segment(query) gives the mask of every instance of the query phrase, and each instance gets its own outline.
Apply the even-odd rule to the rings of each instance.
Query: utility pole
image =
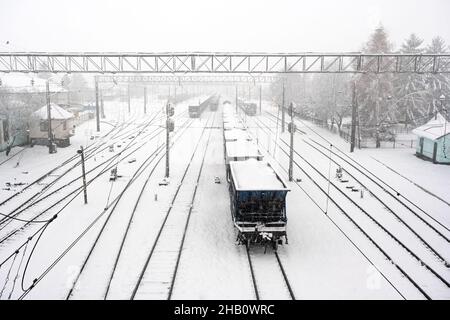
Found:
[[[259,113],[261,116],[262,104],[262,85],[260,85],[259,90]]]
[[[99,78],[95,77],[95,88],[96,106],[96,122],[97,132],[101,131],[100,130],[100,118],[99,101],[99,94],[98,83],[98,79]]]
[[[291,119],[291,120],[288,126],[288,130],[290,133],[290,145],[289,164],[289,169],[288,173],[289,177],[289,181],[293,181],[293,159],[294,139],[294,133],[296,129],[295,126],[293,119],[293,113],[294,107],[292,101],[289,106],[289,111]]]
[[[350,145],[350,152],[354,152],[355,144],[356,123],[357,104],[356,91],[356,82],[354,79],[353,83],[352,98],[352,121]]]
[[[379,76],[377,73],[377,99],[375,111],[376,111],[376,133],[375,131],[376,139],[376,148],[380,148],[380,120],[379,122],[380,114],[379,116],[380,110],[380,98],[381,100],[380,93],[380,89]]]
[[[128,84],[127,96],[128,98],[128,113],[130,113],[130,103],[131,105],[130,98],[130,84]]]
[[[103,95],[102,93],[100,94],[101,100],[101,105],[100,103],[101,109],[101,118],[103,119],[105,118],[104,105]]]
[[[84,199],[84,203],[86,204],[88,203],[87,196],[87,191],[86,176],[85,165],[84,150],[82,145],[78,151],[77,149],[77,153],[80,154],[81,158],[82,172],[83,185]]]
[[[235,99],[236,109],[236,113],[238,113],[238,87],[236,84],[235,91]]]
[[[282,96],[282,106],[281,104],[282,112],[282,126],[281,130],[283,134],[285,130],[285,83],[283,79]]]
[[[47,119],[48,139],[49,154],[55,153],[53,139],[52,127],[51,116],[50,94],[49,86],[49,82],[47,79],[46,84],[46,93],[47,113]]]
[[[148,87],[144,86],[144,114],[148,113],[147,112],[147,108],[146,110],[147,104],[147,88]]]

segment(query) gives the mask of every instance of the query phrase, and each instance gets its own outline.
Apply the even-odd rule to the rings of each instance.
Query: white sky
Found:
[[[181,51],[298,52],[318,52],[358,51],[379,22],[383,23],[397,48],[410,33],[415,32],[427,42],[435,35],[441,35],[450,45],[450,0],[311,0],[307,1],[283,0],[270,1],[260,0],[121,0],[0,0],[0,51],[137,51],[146,52]]]

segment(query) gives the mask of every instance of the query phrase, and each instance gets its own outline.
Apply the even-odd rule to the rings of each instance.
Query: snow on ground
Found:
[[[174,299],[254,299],[250,272],[244,247],[235,245],[236,235],[233,228],[231,215],[226,174],[223,156],[223,135],[221,129],[212,129],[210,144],[206,156],[202,175],[200,179],[191,219],[186,238],[186,242],[182,255],[173,296]],[[221,179],[221,184],[215,184],[213,179],[217,176]],[[217,112],[221,114],[221,107]],[[216,123],[220,123],[220,118]]]
[[[35,251],[25,276],[25,286],[46,269],[85,228],[98,219],[93,226],[30,293],[26,298],[65,299],[77,276],[95,240],[112,209],[104,210],[117,197],[146,158],[165,143],[161,113],[164,103],[154,98],[149,101],[148,114],[144,116],[142,99],[133,100],[131,114],[124,102],[105,102],[106,115],[98,138],[95,133],[95,120],[86,121],[77,128],[70,147],[58,149],[58,153],[49,155],[46,147],[27,148],[0,166],[0,185],[15,181],[29,183],[73,155],[80,145],[94,149],[98,146],[98,153],[87,159],[88,180],[106,168],[106,164],[94,170],[101,162],[112,159],[128,146],[137,151],[132,155],[120,154],[118,172],[123,176],[111,184],[108,170],[88,186],[89,204],[85,206],[80,193],[47,229]],[[222,130],[213,127],[204,131],[197,151],[161,237],[161,242],[155,248],[155,257],[162,257],[149,264],[138,298],[165,298],[174,262],[181,241],[180,234],[185,222],[207,138],[211,134],[176,277],[172,299],[255,299],[245,247],[236,245],[236,235],[230,214],[228,188],[225,176]],[[345,218],[334,204],[328,203],[328,216],[323,213],[327,205],[325,195],[295,167],[294,178],[302,178],[301,183],[288,182],[287,208],[289,244],[279,247],[279,255],[297,299],[395,299],[424,298],[377,249]],[[203,129],[214,114],[207,110],[200,119],[191,119],[183,112],[193,100],[178,104],[176,114],[176,130],[180,129],[181,135],[173,134],[174,143],[171,154],[171,177],[169,186],[159,186],[165,170],[165,161],[154,157],[125,193],[104,229],[76,285],[71,299],[104,299],[110,277],[112,277],[107,299],[129,299],[148,256]],[[414,184],[418,184],[448,201],[449,171],[447,166],[434,165],[416,158],[412,149],[357,150],[351,156],[383,180],[420,205],[436,219],[449,226],[448,206]],[[273,254],[263,252],[262,248],[252,248],[251,254],[261,298],[276,299],[289,297]],[[403,240],[426,256],[425,261],[437,269],[442,265],[438,260],[430,261],[429,252],[394,219],[372,198],[359,199],[359,194],[348,192],[355,201],[393,229]],[[251,130],[266,157],[287,181],[287,157],[282,150],[274,148],[274,139],[289,141],[288,134],[267,134],[253,125]],[[328,145],[302,122],[296,124],[306,135],[296,134],[296,150],[317,166],[323,174],[328,175],[329,161],[304,142],[311,138],[323,144]],[[59,187],[80,175],[80,168],[76,167],[38,198],[52,194],[19,217],[30,218],[81,185],[80,181],[57,193]],[[331,188],[329,194],[383,245],[389,245],[386,236],[378,230],[336,190]],[[0,291],[9,277],[2,299],[15,287],[12,298],[17,298],[21,292],[19,283],[13,281],[21,255],[21,251],[8,278],[9,262],[0,269]],[[41,225],[35,224],[19,232],[0,245],[0,260],[4,258]],[[396,245],[390,249],[396,260],[408,261],[406,268],[425,283],[430,280],[423,276],[420,266]],[[41,189],[42,185],[17,196],[0,208],[0,212],[14,210],[26,197]],[[344,152],[349,148],[345,141],[322,128],[312,128]],[[411,218],[410,222],[447,257],[447,247],[427,233],[425,227]],[[113,275],[112,270],[138,196],[151,172],[134,215]],[[295,159],[313,176],[322,188],[327,188],[326,182],[296,155]],[[17,220],[0,226],[1,239],[20,224]],[[450,297],[448,288],[430,287],[430,291],[438,298]],[[246,118],[249,124],[257,118],[275,131],[277,126],[266,116]],[[49,218],[63,206],[59,205],[49,210],[43,217]],[[0,190],[0,202],[15,192]],[[216,125],[222,123],[220,107],[215,120]],[[145,128],[145,123],[155,116],[155,123]],[[406,216],[403,209],[397,205],[395,210]],[[55,172],[61,175],[71,164]],[[448,279],[448,271],[441,268],[440,272]],[[263,109],[274,112],[266,102]],[[222,180],[220,184],[213,183],[216,176]],[[1,153],[0,163],[8,159]],[[109,144],[114,144],[114,152],[109,151]],[[189,125],[184,132],[181,124]],[[43,181],[52,182],[55,176]],[[14,148],[10,156],[21,148]],[[386,200],[394,207],[394,200]],[[19,192],[23,185],[14,187]]]
[[[398,236],[432,267],[448,281],[449,274],[443,263],[434,257],[411,232],[401,225],[379,204],[375,203],[373,198],[367,196],[363,199],[359,199],[359,192],[355,194],[347,190],[347,193],[373,216],[391,231]],[[431,287],[431,296],[437,298],[448,298],[450,293],[447,287],[421,266],[418,261],[406,261],[411,258],[408,253],[397,245],[393,247],[390,243],[388,252],[393,253],[394,261],[403,264],[409,274],[413,274],[415,279],[424,287]],[[308,164],[295,155],[294,159],[327,191],[326,175],[331,162],[305,143],[309,137],[319,138],[303,123],[297,122],[298,127],[307,134],[305,138],[303,134],[296,134],[295,141],[296,149],[326,176],[324,180],[319,173],[312,170]],[[330,195],[348,212],[350,212],[353,217],[365,230],[369,230],[372,237],[385,246],[388,245],[385,235],[361,214],[360,210],[355,210],[354,206],[347,204],[345,199],[331,187]],[[294,166],[294,177],[301,177],[304,189],[325,209],[326,199],[301,171]],[[448,260],[448,243],[427,229],[427,234],[420,234]],[[383,273],[389,275],[390,280],[395,279],[401,280],[398,276],[398,271],[383,263],[383,257],[378,257],[377,253],[369,245],[364,252],[369,253],[370,259],[377,261],[377,265],[383,265]],[[312,129],[343,150],[349,149],[339,137],[333,135],[325,130],[313,127]],[[275,138],[275,133],[265,137],[259,129],[260,136],[258,140],[265,146],[263,148],[273,153],[273,141],[267,146],[270,140]],[[403,294],[407,293],[407,298],[419,297],[417,290],[406,283],[402,283]],[[287,168],[288,156],[278,150],[276,154],[277,160],[283,163],[284,168]],[[276,125],[276,120],[270,121],[269,117],[265,117],[264,122],[275,131]],[[341,218],[338,210],[329,211],[329,216],[336,220]],[[289,133],[284,133],[279,138],[280,144],[284,145],[281,141],[289,142]],[[401,206],[394,207],[392,201],[388,204],[395,209],[394,213],[406,209]],[[408,222],[415,229],[420,222],[411,223],[413,218],[408,217]],[[345,232],[357,238],[360,236],[353,230]],[[448,208],[441,206],[440,213],[448,213]],[[288,198],[288,205],[292,204],[297,199]],[[364,245],[364,239],[359,239],[358,246]],[[435,210],[435,203],[429,202],[431,209]],[[332,166],[331,173],[333,178],[336,167]],[[421,190],[421,196],[426,198],[429,196]],[[258,130],[253,129],[254,133],[258,134]],[[417,193],[412,199],[417,200]],[[426,230],[422,225],[420,231]],[[288,225],[292,227],[292,219]],[[286,151],[288,146],[283,146]],[[399,213],[406,214],[404,211]]]

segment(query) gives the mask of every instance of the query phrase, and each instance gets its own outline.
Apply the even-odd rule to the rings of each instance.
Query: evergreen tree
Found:
[[[443,95],[448,98],[450,97],[450,77],[445,74],[431,74],[427,79],[427,88],[429,92],[431,102],[429,104],[428,114],[431,115],[436,111],[441,109],[441,105],[440,96]],[[431,42],[426,49],[426,53],[437,54],[446,52],[446,46],[445,41],[440,37],[438,36],[433,38]]]
[[[422,122],[422,119],[426,119],[427,115],[429,112],[429,94],[427,88],[427,79],[424,74],[410,73],[398,74],[395,77],[395,103],[397,107],[397,113],[399,117],[405,117],[400,121],[404,121],[405,127],[409,124],[416,126]],[[422,47],[423,40],[413,33],[404,42],[401,47],[401,52],[406,54],[410,53],[417,54],[423,53],[426,49]]]
[[[388,73],[378,74],[369,72],[356,76],[356,86],[359,115],[360,131],[362,136],[371,137],[375,137],[377,146],[378,147],[382,138],[382,128],[388,127],[391,122],[396,121],[396,114],[389,101],[393,93],[393,87],[392,85],[393,75]],[[365,53],[388,53],[392,51],[392,45],[389,40],[388,35],[383,26],[380,26],[374,30],[362,51]]]

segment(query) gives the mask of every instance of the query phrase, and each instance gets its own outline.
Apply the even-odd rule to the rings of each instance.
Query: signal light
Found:
[[[169,132],[173,132],[174,130],[174,121],[172,119],[168,119],[167,122],[167,127]]]
[[[174,108],[171,104],[167,104],[166,108],[166,112],[169,117],[173,116],[174,114]]]

